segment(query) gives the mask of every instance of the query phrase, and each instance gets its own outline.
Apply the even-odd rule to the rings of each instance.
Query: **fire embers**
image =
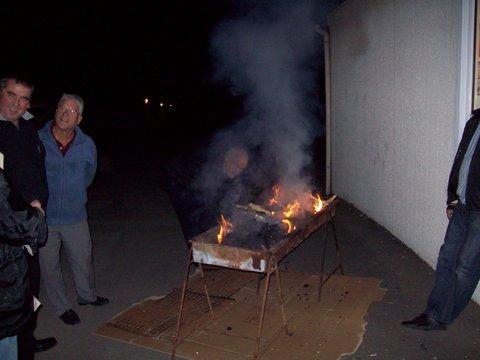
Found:
[[[241,244],[252,248],[269,247],[273,242],[282,238],[295,232],[298,223],[302,223],[308,217],[318,213],[323,209],[324,204],[319,194],[314,195],[307,193],[300,196],[290,194],[283,192],[280,186],[276,185],[272,188],[272,197],[266,201],[264,207],[252,203],[245,205],[236,204],[236,211],[232,214],[235,224],[234,228],[233,221],[227,221],[222,214],[219,223],[219,230],[217,236],[217,243],[222,244],[229,233],[228,238],[237,246]],[[249,239],[254,238],[254,243]],[[248,244],[243,244],[247,240]],[[263,240],[259,242],[259,238]]]

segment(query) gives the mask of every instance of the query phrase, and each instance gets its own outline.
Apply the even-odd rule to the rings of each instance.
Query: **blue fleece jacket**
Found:
[[[47,204],[46,213],[47,225],[52,226],[74,224],[86,219],[87,215],[85,206],[87,201],[87,189],[93,180],[96,171],[97,161],[96,147],[92,139],[87,135],[77,126],[75,130],[76,134],[74,139],[64,157],[59,149],[51,131],[52,121],[49,121],[39,132],[39,136],[44,145],[46,152],[45,162],[49,192],[49,196]]]

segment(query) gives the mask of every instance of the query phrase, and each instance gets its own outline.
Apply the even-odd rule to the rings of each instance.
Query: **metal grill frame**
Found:
[[[338,269],[344,274],[343,266],[341,262],[340,250],[334,222],[336,204],[340,203],[335,195],[325,202],[326,206],[319,213],[314,215],[309,223],[293,236],[287,237],[268,249],[256,250],[216,244],[216,228],[211,229],[190,240],[190,246],[187,269],[182,291],[175,336],[173,340],[172,359],[175,359],[176,348],[184,340],[179,337],[180,324],[182,318],[185,296],[192,263],[198,263],[203,285],[211,315],[214,316],[212,302],[208,291],[202,264],[229,268],[242,271],[258,272],[257,295],[259,294],[262,273],[266,275],[263,294],[262,304],[257,332],[255,351],[252,359],[258,359],[260,354],[260,343],[271,275],[276,274],[279,297],[281,306],[284,329],[287,335],[289,334],[287,324],[278,265],[281,260],[323,226],[325,231],[321,244],[322,250],[321,267],[319,277],[318,301],[320,302],[322,286]],[[330,273],[325,276],[324,272],[326,252],[326,245],[330,227],[332,231],[338,264]]]

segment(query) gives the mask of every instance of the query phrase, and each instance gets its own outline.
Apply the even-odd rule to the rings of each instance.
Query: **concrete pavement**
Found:
[[[94,329],[131,305],[153,295],[162,295],[181,285],[186,264],[187,251],[179,224],[160,183],[158,162],[137,158],[127,162],[113,164],[108,171],[100,171],[90,193],[89,210],[91,232],[94,240],[94,260],[98,295],[110,298],[111,304],[103,307],[77,306],[72,277],[67,264],[64,269],[69,295],[82,322],[74,326],[66,325],[54,315],[46,299],[42,299],[45,304],[40,312],[36,337],[56,336],[58,344],[54,349],[36,355],[37,359],[140,359],[169,359],[167,355],[93,335]],[[362,345],[355,354],[344,358],[356,359],[478,359],[480,347],[480,307],[471,302],[459,319],[447,331],[426,333],[403,328],[399,323],[420,313],[434,281],[434,271],[387,231],[346,203],[342,203],[337,209],[336,229],[343,248],[345,272],[349,275],[383,278],[383,286],[388,289],[383,301],[373,304],[367,316],[368,323]],[[317,272],[319,264],[319,247],[315,239],[316,234],[284,259],[280,267],[294,271]]]

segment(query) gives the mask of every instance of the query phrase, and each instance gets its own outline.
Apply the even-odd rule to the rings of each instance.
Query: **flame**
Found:
[[[295,200],[291,203],[290,203],[286,206],[286,210],[283,211],[285,218],[289,218],[295,215],[299,212],[301,206],[299,202]]]
[[[287,234],[291,233],[292,231],[296,229],[296,228],[289,219],[283,219],[282,222],[287,225]]]
[[[290,218],[294,215],[296,215],[299,211],[301,206],[300,202],[299,202],[295,200],[287,205],[283,212],[284,219],[282,219],[282,222],[287,225],[287,234],[291,233],[292,231],[296,229],[295,225],[292,222],[289,218]]]
[[[272,189],[273,193],[273,199],[272,197],[269,201],[269,206],[278,205],[279,193],[280,189],[279,185],[274,185]]]
[[[262,213],[262,215],[257,214],[254,216],[259,216],[265,222],[264,216],[273,216],[284,224],[286,229],[286,234],[292,233],[296,228],[294,221],[300,217],[304,217],[308,213],[316,214],[322,211],[323,207],[327,204],[321,198],[320,194],[315,194],[307,192],[300,194],[294,189],[285,193],[279,185],[272,186],[272,198],[268,199],[268,205],[276,211],[266,210],[260,206],[253,204],[246,206],[237,205],[237,207],[244,208],[248,210],[253,210],[257,213]],[[222,244],[226,236],[233,231],[233,224],[227,220],[222,214],[219,220],[219,230],[217,236],[217,240],[218,244]],[[285,206],[287,194],[292,201]]]
[[[315,196],[311,195],[311,196],[314,200],[313,205],[313,210],[314,214],[315,214],[321,211],[323,207],[323,203],[322,199],[321,199],[319,194],[318,194]]]
[[[218,244],[221,244],[223,241],[226,235],[230,233],[231,232],[233,227],[232,223],[225,219],[223,215],[222,213],[221,218],[219,221],[220,226],[219,231],[217,235],[217,240]]]

